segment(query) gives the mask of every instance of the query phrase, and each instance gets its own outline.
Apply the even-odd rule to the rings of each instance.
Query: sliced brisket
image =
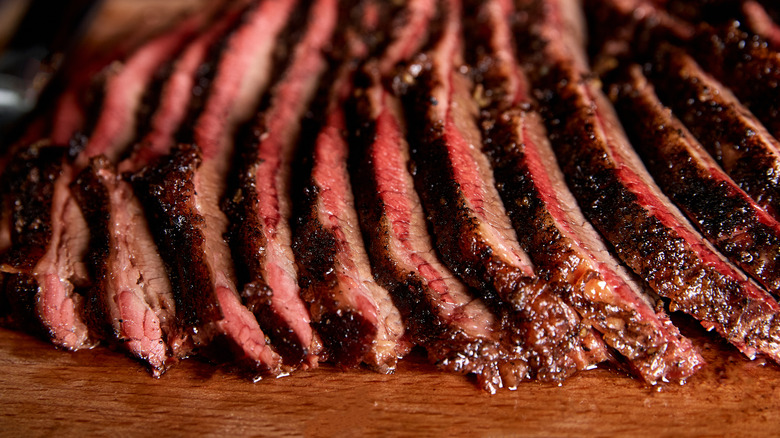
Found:
[[[622,61],[640,58],[660,40],[679,42],[686,42],[694,35],[695,27],[645,0],[583,0],[590,30],[588,45],[593,71],[600,75],[615,68]]]
[[[133,177],[136,191],[146,206],[155,237],[166,264],[173,288],[178,317],[201,352],[216,358],[228,352],[251,372],[276,374],[280,372],[279,356],[266,343],[265,336],[251,312],[243,306],[236,289],[231,253],[223,235],[227,232],[228,220],[218,206],[226,188],[226,181],[233,150],[233,136],[236,126],[250,119],[269,80],[273,48],[281,31],[288,21],[296,2],[288,1],[258,1],[245,15],[243,22],[227,39],[201,113],[197,118],[191,134],[194,145],[179,145],[157,165],[144,168]]]
[[[780,138],[780,53],[768,47],[763,40],[742,30],[736,21],[726,26],[715,28],[707,26],[702,26],[691,44],[689,53],[697,59],[701,66],[705,66],[708,73],[727,86],[739,99],[741,103],[749,108],[775,138]]]
[[[586,221],[567,187],[549,143],[541,117],[531,110],[526,79],[514,59],[510,26],[505,17],[511,16],[511,9],[500,1],[494,0],[482,4],[473,25],[488,32],[474,41],[473,53],[482,53],[475,62],[478,67],[475,72],[483,91],[481,126],[485,136],[484,149],[492,163],[498,187],[521,244],[555,291],[601,334],[605,342],[623,356],[630,367],[649,384],[670,380],[683,381],[697,370],[703,361],[689,341],[682,337],[663,312],[654,310],[653,304],[608,251],[598,234]]]
[[[652,69],[649,75],[662,102],[671,108],[680,119],[731,178],[760,205],[765,208],[776,218],[780,218],[780,144],[766,129],[737,99],[729,90],[705,72],[690,56],[680,49],[664,44],[657,50]]]
[[[367,88],[362,88],[355,113],[363,115],[357,138],[364,150],[356,178],[356,196],[363,231],[367,238],[368,251],[378,282],[389,290],[404,319],[408,336],[416,343],[426,348],[429,359],[442,369],[475,374],[481,386],[492,392],[501,387],[513,387],[526,378],[527,366],[524,358],[499,342],[500,336],[498,322],[482,301],[473,297],[468,290],[437,258],[429,236],[423,210],[408,168],[408,148],[403,131],[400,103],[382,87],[378,79],[374,79]]]
[[[671,311],[683,311],[694,316],[708,329],[714,329],[749,357],[761,353],[780,361],[780,307],[770,295],[750,281],[699,235],[657,187],[630,146],[609,102],[578,61],[581,57],[571,57],[569,52],[578,48],[565,45],[556,36],[563,31],[552,15],[536,18],[524,32],[532,38],[543,39],[546,43],[543,49],[528,54],[537,68],[532,70],[546,114],[553,147],[571,188],[586,216],[614,248],[618,256],[658,294],[669,299]]]
[[[94,345],[80,311],[82,296],[75,291],[76,286],[86,286],[88,276],[83,260],[86,251],[89,232],[81,212],[70,195],[68,187],[74,176],[72,167],[66,163],[66,148],[41,142],[18,154],[7,169],[13,183],[7,196],[12,207],[11,247],[5,255],[0,269],[6,274],[6,299],[11,307],[12,318],[24,326],[33,327],[50,338],[55,345],[74,350]]]
[[[108,67],[104,88],[104,97],[100,107],[100,114],[93,131],[87,133],[89,137],[83,151],[80,155],[78,163],[85,165],[88,158],[103,154],[112,162],[117,160],[129,142],[135,138],[135,117],[145,89],[151,83],[158,68],[176,55],[201,27],[203,17],[196,15],[180,24],[174,29],[155,38],[138,49],[123,64],[115,63]]]
[[[604,346],[587,327],[583,329],[579,316],[534,275],[530,260],[520,247],[496,189],[488,160],[480,150],[482,142],[475,120],[477,110],[471,97],[469,80],[456,69],[462,64],[461,5],[456,1],[445,6],[441,36],[430,51],[420,56],[395,83],[404,94],[414,181],[433,229],[437,248],[448,267],[466,283],[479,291],[496,307],[500,307],[508,337],[527,353],[532,377],[544,380],[561,380],[576,370],[586,368],[604,359]]]
[[[240,187],[232,199],[231,243],[234,247],[238,267],[245,270],[248,278],[241,295],[249,309],[253,311],[261,327],[288,366],[316,366],[321,346],[310,325],[309,312],[301,299],[292,247],[291,216],[291,193],[292,159],[297,143],[301,120],[317,88],[318,81],[327,64],[322,51],[330,43],[338,18],[337,2],[333,0],[319,0],[311,6],[307,29],[302,39],[295,48],[291,62],[274,88],[270,105],[262,111],[255,126],[245,163],[240,172]]]
[[[657,183],[711,242],[735,264],[739,266],[767,289],[776,294],[780,293],[780,224],[760,207],[725,174],[684,126],[659,100],[638,65],[634,65],[625,73],[626,77],[614,89],[617,100],[616,108],[631,139]]]
[[[306,185],[293,247],[298,265],[302,298],[309,304],[313,324],[322,337],[328,359],[344,367],[356,366],[362,362],[378,372],[389,373],[395,369],[396,361],[408,352],[409,346],[403,337],[405,329],[398,310],[394,305],[388,291],[375,282],[360,230],[347,165],[349,146],[345,137],[346,123],[343,105],[353,89],[353,77],[356,66],[354,61],[365,58],[369,49],[362,32],[347,29],[344,40],[347,47],[331,87],[327,87],[328,97],[323,122],[314,140],[310,181]]]
[[[482,301],[473,297],[468,290],[436,257],[428,231],[423,210],[408,168],[409,153],[404,130],[400,102],[385,89],[381,82],[381,72],[390,72],[398,62],[410,58],[424,41],[435,2],[423,0],[411,2],[406,11],[406,20],[394,33],[394,39],[379,59],[368,64],[358,76],[359,87],[354,94],[357,98],[350,105],[349,119],[358,157],[354,188],[361,226],[377,281],[389,291],[404,320],[407,336],[415,343],[424,347],[430,360],[442,369],[475,374],[480,385],[493,393],[500,387],[513,388],[526,377],[527,365],[523,357],[512,350],[511,346],[501,344],[498,322]]]

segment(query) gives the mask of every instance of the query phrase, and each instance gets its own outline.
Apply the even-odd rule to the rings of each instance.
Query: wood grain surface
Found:
[[[156,380],[138,363],[105,347],[69,354],[25,334],[0,329],[0,436],[15,436],[429,436],[763,436],[780,435],[780,367],[742,358],[736,351],[708,333],[690,326],[687,330],[710,364],[685,385],[651,389],[613,370],[598,369],[579,374],[559,387],[528,382],[515,391],[502,391],[492,396],[480,391],[464,376],[437,372],[419,352],[404,360],[394,375],[381,375],[365,370],[341,371],[328,365],[286,377],[254,383],[238,375],[194,360],[186,360]]]

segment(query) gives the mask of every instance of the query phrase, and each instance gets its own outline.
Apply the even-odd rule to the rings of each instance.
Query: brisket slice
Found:
[[[679,48],[664,44],[658,49],[649,75],[662,102],[671,109],[732,179],[760,205],[776,218],[780,218],[780,143],[767,132],[766,128],[743,106],[731,92],[709,75],[687,54]]]
[[[68,187],[73,178],[72,167],[66,164],[66,148],[41,142],[19,153],[11,162],[7,170],[13,182],[7,195],[12,209],[11,247],[4,256],[0,268],[6,275],[6,299],[11,309],[11,319],[20,325],[42,333],[58,346],[73,350],[94,346],[80,312],[82,297],[74,288],[86,286],[88,275],[82,260],[87,248],[89,232],[80,211],[71,197]]]
[[[401,16],[405,18],[393,32],[394,38],[378,60],[368,63],[358,76],[359,85],[349,106],[348,118],[357,154],[353,161],[357,164],[354,187],[361,225],[377,281],[389,291],[404,320],[407,337],[427,350],[429,360],[442,369],[475,375],[480,385],[491,393],[502,387],[514,388],[526,377],[527,365],[524,359],[509,346],[500,344],[497,321],[482,301],[473,297],[465,286],[438,260],[430,238],[421,204],[408,169],[409,153],[405,135],[400,104],[381,84],[382,72],[390,72],[397,63],[410,58],[424,41],[435,5],[431,0],[411,1]]]
[[[447,266],[467,284],[479,291],[501,313],[506,329],[505,334],[528,354],[531,377],[543,380],[561,380],[577,370],[589,367],[605,358],[605,348],[589,329],[583,329],[579,316],[535,276],[528,256],[520,248],[495,186],[487,158],[480,152],[481,140],[479,131],[475,124],[476,109],[469,93],[470,86],[466,77],[455,69],[462,63],[461,6],[459,2],[449,2],[446,7],[441,36],[431,51],[419,56],[396,83],[404,95],[414,180],[435,235],[436,246]]]
[[[733,22],[726,26],[717,28],[702,26],[691,44],[689,53],[696,58],[700,65],[705,66],[708,73],[727,86],[739,99],[764,125],[775,138],[780,138],[780,92],[778,86],[780,82],[780,53],[772,49],[758,36],[749,34],[740,28],[739,23]]]
[[[227,232],[228,219],[218,206],[226,188],[226,181],[233,148],[232,137],[236,127],[250,118],[270,78],[272,52],[279,34],[288,21],[296,2],[288,1],[260,1],[246,12],[243,23],[227,39],[201,113],[195,123],[191,136],[195,144],[178,146],[157,165],[149,166],[134,175],[132,179],[138,195],[144,202],[156,240],[164,259],[173,288],[178,317],[200,351],[217,359],[226,352],[221,348],[228,346],[232,355],[251,372],[276,374],[280,372],[279,357],[266,342],[265,336],[251,312],[244,307],[237,292],[230,249],[222,236]]]
[[[516,388],[518,382],[526,379],[527,365],[522,356],[512,351],[511,346],[501,344],[498,323],[482,301],[473,297],[468,290],[437,258],[431,242],[420,200],[415,191],[413,180],[407,169],[409,154],[403,131],[400,103],[380,85],[377,65],[374,70],[361,80],[368,82],[359,91],[352,122],[357,124],[356,139],[362,150],[356,177],[356,199],[360,214],[360,220],[377,281],[390,292],[394,302],[403,316],[408,338],[428,351],[428,358],[440,368],[457,372],[475,374],[481,387],[491,392],[502,387]]]
[[[540,274],[547,278],[551,286],[567,303],[577,310],[585,323],[591,325],[599,332],[606,343],[624,357],[629,367],[647,383],[654,384],[660,381],[683,381],[698,369],[702,361],[689,340],[682,337],[663,312],[654,310],[653,304],[618,262],[613,258],[595,230],[587,223],[567,187],[549,143],[541,117],[530,109],[526,79],[515,60],[510,26],[506,18],[513,11],[503,2],[494,0],[482,4],[478,12],[470,15],[476,18],[475,27],[489,31],[472,41],[477,45],[471,52],[483,54],[474,62],[478,67],[474,72],[483,87],[481,126],[485,137],[484,149],[493,166],[498,188],[523,248],[529,253]]]
[[[123,64],[113,63],[107,69],[103,93],[104,97],[100,106],[100,113],[93,130],[87,133],[89,137],[77,162],[81,166],[85,166],[88,158],[103,154],[112,161],[116,161],[129,143],[136,135],[135,124],[136,114],[145,89],[152,81],[159,67],[175,56],[194,35],[202,23],[202,17],[197,15],[184,21],[171,31],[158,36],[139,48]]]
[[[78,201],[90,227],[90,248],[86,258],[93,284],[87,295],[85,313],[94,333],[109,341],[119,342],[135,356],[148,363],[154,375],[159,376],[170,363],[170,358],[184,357],[191,347],[175,315],[175,302],[165,267],[155,244],[142,207],[130,184],[120,177],[116,167],[104,155],[92,159],[71,187],[72,194]],[[229,12],[209,30],[191,42],[178,60],[170,65],[167,80],[159,78],[163,95],[158,99],[162,104],[156,114],[148,116],[152,130],[146,135],[156,143],[144,142],[131,158],[123,161],[118,167],[123,171],[138,169],[168,148],[173,141],[172,133],[185,109],[190,90],[177,88],[183,84],[191,84],[197,67],[203,60],[205,50],[236,20],[237,12]]]
[[[304,188],[293,245],[298,267],[302,299],[308,303],[312,319],[312,323],[322,337],[328,359],[344,367],[352,367],[363,363],[380,373],[391,373],[395,368],[397,360],[408,352],[409,346],[404,337],[404,327],[398,309],[394,307],[388,291],[375,282],[360,230],[347,165],[349,146],[345,137],[346,125],[344,104],[353,89],[353,76],[356,68],[355,61],[365,58],[370,50],[364,39],[366,29],[348,28],[343,36],[344,44],[347,48],[330,87],[323,87],[322,91],[328,94],[323,120],[314,138],[310,179]]]
[[[108,340],[118,340],[135,356],[149,364],[154,375],[159,376],[164,370],[172,352],[178,352],[182,339],[175,320],[175,306],[170,283],[146,222],[143,210],[130,185],[119,179],[112,164],[104,156],[92,158],[89,166],[80,174],[70,188],[90,227],[90,247],[85,259],[91,275],[92,284],[86,296],[84,312],[92,332]]]
[[[559,43],[555,36],[560,30],[555,21],[547,17],[535,21],[537,27],[529,29],[531,34],[546,41],[543,50],[531,54],[529,58],[535,61],[534,78],[544,109],[553,147],[566,178],[585,215],[609,242],[623,262],[660,295],[670,300],[670,310],[688,312],[709,329],[714,329],[750,358],[760,352],[780,361],[780,320],[777,316],[780,307],[769,294],[750,281],[699,235],[652,181],[625,137],[612,107],[594,82],[568,54],[571,48]]]
[[[338,8],[335,0],[319,0],[311,6],[307,29],[302,39],[295,47],[291,62],[284,72],[281,81],[274,87],[270,105],[262,111],[256,123],[247,155],[239,175],[239,188],[231,201],[231,239],[238,268],[246,271],[247,281],[241,294],[246,305],[255,314],[261,327],[288,366],[316,366],[321,346],[310,325],[310,315],[300,296],[295,263],[292,250],[291,213],[291,189],[292,159],[297,143],[301,120],[316,90],[320,76],[327,66],[322,50],[331,40],[338,19]]]
[[[739,266],[767,289],[776,294],[780,293],[780,224],[760,207],[728,177],[682,124],[658,99],[638,65],[634,65],[623,75],[627,76],[617,84],[614,89],[617,100],[616,108],[621,115],[628,134],[658,184],[710,241],[735,264]]]
[[[209,62],[207,56],[214,51],[216,57],[222,47],[219,42],[224,39],[241,15],[242,9],[229,11],[190,43],[182,52],[171,68],[171,72],[160,91],[159,104],[151,117],[148,130],[135,147],[130,157],[119,164],[119,171],[124,172],[134,172],[151,163],[156,159],[168,154],[175,142],[174,138],[190,108],[190,101],[193,94],[205,94],[207,89],[204,85],[197,82],[199,70],[206,68]],[[203,110],[201,105],[195,111]]]

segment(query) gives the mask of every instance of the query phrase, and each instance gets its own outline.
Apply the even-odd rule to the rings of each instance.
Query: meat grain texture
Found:
[[[417,345],[441,371],[470,374],[485,391],[520,388],[526,380],[557,382],[605,362],[626,370],[649,385],[685,381],[704,365],[696,345],[671,322],[670,312],[685,312],[750,358],[761,356],[780,362],[780,201],[777,76],[780,65],[774,10],[751,0],[716,10],[706,1],[696,8],[683,2],[539,0],[410,0],[402,2],[367,0],[243,0],[217,3],[175,23],[147,41],[115,50],[111,58],[79,61],[100,80],[92,84],[83,74],[66,73],[47,90],[52,107],[41,108],[0,157],[0,322],[36,334],[65,349],[90,348],[99,343],[121,347],[158,376],[189,355],[237,368],[252,378],[277,377],[329,363],[344,368],[363,366],[387,374]]]

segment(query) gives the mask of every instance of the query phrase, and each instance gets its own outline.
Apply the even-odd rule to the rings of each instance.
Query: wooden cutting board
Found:
[[[780,366],[743,359],[736,351],[712,335],[683,321],[683,325],[710,364],[685,384],[652,389],[614,370],[598,369],[578,374],[560,387],[529,382],[516,390],[490,395],[478,390],[467,377],[439,372],[419,352],[402,361],[395,375],[380,375],[363,369],[344,371],[323,364],[319,369],[254,383],[235,374],[194,360],[187,360],[167,372],[161,379],[153,379],[138,362],[102,347],[75,353],[60,351],[28,335],[0,329],[0,436],[98,435],[283,436],[552,436],[575,435],[671,436],[780,435]]]

